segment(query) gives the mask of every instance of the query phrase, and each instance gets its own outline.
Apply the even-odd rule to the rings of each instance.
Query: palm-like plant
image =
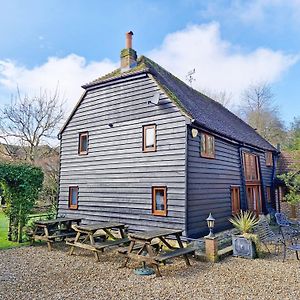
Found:
[[[236,228],[240,231],[242,235],[248,234],[251,233],[252,230],[255,225],[257,225],[258,221],[259,221],[255,215],[250,211],[241,211],[241,212],[230,219],[229,220],[233,225]]]

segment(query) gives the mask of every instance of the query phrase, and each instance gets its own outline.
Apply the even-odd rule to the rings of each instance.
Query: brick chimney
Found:
[[[132,49],[132,39],[133,33],[134,32],[130,31],[126,33],[126,48],[121,51],[121,56],[120,54],[121,62],[121,72],[123,72],[127,71],[136,66],[137,66],[137,55],[136,51]]]

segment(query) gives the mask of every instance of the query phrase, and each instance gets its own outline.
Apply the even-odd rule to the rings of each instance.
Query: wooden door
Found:
[[[243,155],[243,161],[245,178],[246,186],[246,193],[248,208],[248,210],[253,211],[258,216],[262,211],[261,183],[260,176],[259,163],[258,156],[252,153],[244,152]]]

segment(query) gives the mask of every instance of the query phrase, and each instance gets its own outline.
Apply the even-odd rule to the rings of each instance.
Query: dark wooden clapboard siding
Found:
[[[188,136],[188,181],[187,228],[188,236],[193,237],[198,237],[208,233],[206,219],[211,211],[216,220],[216,230],[220,230],[230,226],[228,219],[231,215],[231,198],[230,189],[231,185],[242,185],[241,175],[239,150],[238,146],[216,137],[215,142],[216,155],[214,159],[200,157],[200,134],[195,138],[192,137],[189,129]]]
[[[165,94],[161,93],[159,106],[148,105],[147,102],[159,88],[156,83],[145,75],[140,75],[129,79],[121,79],[111,84],[106,84],[88,92],[63,132],[61,140],[61,156],[59,214],[70,216],[75,215],[83,218],[84,222],[109,221],[122,222],[130,226],[130,230],[143,230],[155,227],[161,227],[185,229],[185,221],[186,209],[185,205],[186,183],[186,128],[185,119],[179,110],[168,98]],[[152,203],[151,186],[167,186],[168,204],[168,217],[152,216]],[[157,124],[157,152],[142,153],[142,125]],[[68,186],[79,185],[79,205],[77,210],[68,210]],[[85,131],[89,131],[89,149],[87,156],[78,156],[78,134]],[[111,129],[109,123],[114,125]]]

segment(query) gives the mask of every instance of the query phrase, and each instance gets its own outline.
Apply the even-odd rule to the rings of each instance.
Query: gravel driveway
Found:
[[[131,299],[195,299],[199,300],[204,299],[281,299],[300,299],[300,263],[296,259],[294,253],[289,255],[287,261],[283,263],[278,257],[270,256],[263,259],[249,260],[230,257],[217,264],[204,263],[191,259],[192,267],[186,267],[183,259],[176,259],[172,265],[161,266],[162,278],[155,278],[155,276],[142,277],[134,274],[132,269],[138,266],[133,263],[129,263],[129,268],[118,269],[124,258],[119,256],[113,251],[106,251],[99,262],[95,262],[93,254],[85,251],[78,251],[72,256],[67,255],[68,248],[63,245],[54,245],[55,249],[49,253],[45,244],[32,247],[24,247],[0,251],[0,300],[12,299],[25,300],[38,299]]]

